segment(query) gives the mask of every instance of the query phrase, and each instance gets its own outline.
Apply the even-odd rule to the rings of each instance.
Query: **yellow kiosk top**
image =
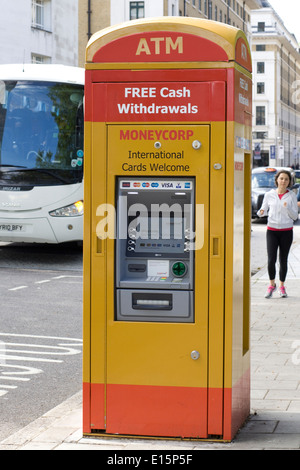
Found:
[[[166,63],[169,63],[168,67],[172,66],[172,62],[181,62],[186,66],[199,68],[205,66],[214,67],[213,63],[221,62],[224,67],[232,66],[232,62],[236,62],[250,72],[252,71],[250,49],[244,32],[234,27],[218,22],[204,19],[187,17],[159,17],[131,21],[104,29],[94,34],[87,45],[86,54],[86,69],[119,68],[137,68],[142,65],[166,67]],[[215,66],[220,67],[221,63]]]

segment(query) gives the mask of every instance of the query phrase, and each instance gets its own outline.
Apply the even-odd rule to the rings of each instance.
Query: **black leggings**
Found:
[[[280,265],[279,278],[281,282],[285,282],[286,277],[287,273],[288,263],[288,256],[291,245],[293,241],[293,230],[283,231],[279,231],[267,230],[267,243],[268,263],[268,267],[269,279],[274,281],[276,273],[276,268],[277,252],[279,247],[279,259]]]

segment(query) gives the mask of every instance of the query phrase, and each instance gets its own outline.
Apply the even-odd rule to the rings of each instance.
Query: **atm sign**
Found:
[[[173,122],[225,121],[226,116],[226,93],[224,80],[209,82],[154,82],[132,83],[128,82],[101,84],[97,84],[93,89],[93,102],[106,104],[93,106],[91,119],[95,122]],[[182,140],[190,140],[183,132],[177,137]],[[164,140],[173,140],[171,135],[163,135]],[[244,96],[244,90],[241,90],[240,94]],[[122,139],[128,139],[127,135]]]
[[[102,62],[110,63],[117,62],[121,63],[132,62],[139,62],[172,61],[176,62],[221,61],[228,61],[228,55],[222,47],[206,38],[196,35],[187,33],[170,31],[145,31],[140,33],[129,34],[116,39],[104,45],[97,50],[93,57],[93,62]]]

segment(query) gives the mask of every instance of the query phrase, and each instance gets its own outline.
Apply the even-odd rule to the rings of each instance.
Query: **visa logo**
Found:
[[[160,185],[164,188],[173,188],[173,183],[163,183]]]

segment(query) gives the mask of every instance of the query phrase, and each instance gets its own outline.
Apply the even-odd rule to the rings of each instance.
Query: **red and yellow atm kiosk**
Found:
[[[250,399],[249,320],[250,300],[250,230],[251,118],[251,59],[246,37],[242,31],[224,24],[201,19],[166,17],[133,21],[102,30],[91,38],[86,50],[85,132],[84,322],[83,434],[147,436],[231,440],[249,415]]]

